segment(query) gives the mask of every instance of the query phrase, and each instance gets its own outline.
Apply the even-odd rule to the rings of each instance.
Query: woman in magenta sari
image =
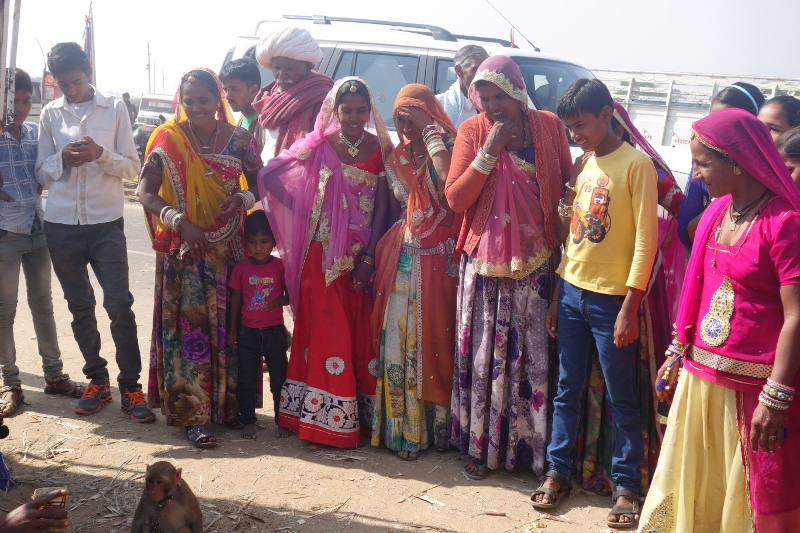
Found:
[[[800,434],[800,409],[791,405],[795,389],[800,385],[800,250],[795,243],[800,229],[800,196],[764,124],[747,112],[727,108],[694,123],[691,145],[695,179],[702,181],[714,199],[699,224],[686,276],[670,356],[659,372],[666,382],[658,397],[673,402],[659,462],[642,514],[640,532],[712,531],[769,533],[795,531],[800,519],[800,456],[791,444]],[[677,385],[678,363],[682,357],[683,368]]]
[[[373,405],[378,365],[370,328],[373,299],[369,286],[374,272],[375,248],[385,228],[389,194],[384,172],[384,159],[393,147],[366,85],[360,78],[348,77],[337,81],[323,102],[314,130],[271,161],[259,174],[259,192],[285,266],[287,288],[294,317],[293,343],[287,374],[280,401],[279,426],[298,432],[301,439],[343,448],[356,447],[363,436],[371,436]]]

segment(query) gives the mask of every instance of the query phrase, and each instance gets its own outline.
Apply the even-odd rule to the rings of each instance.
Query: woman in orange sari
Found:
[[[444,185],[450,165],[450,152],[456,131],[441,105],[427,85],[411,84],[400,90],[395,102],[394,119],[401,142],[386,158],[386,173],[400,217],[378,244],[376,254],[375,305],[372,317],[372,324],[379,360],[374,413],[372,423],[372,445],[379,446],[382,436],[388,449],[396,451],[400,459],[414,461],[418,453],[432,445],[441,452],[448,448],[450,399],[452,387],[456,301],[459,255],[455,250],[460,221],[449,207],[444,196]]]
[[[235,127],[215,73],[204,69],[194,69],[183,75],[177,97],[177,114],[156,130],[151,137],[140,178],[139,197],[145,211],[147,225],[156,253],[156,281],[148,395],[162,409],[168,425],[185,426],[189,441],[197,447],[215,446],[216,438],[205,426],[211,422],[237,427],[238,409],[236,398],[236,358],[226,351],[227,281],[234,262],[244,259],[241,206],[251,208],[255,202],[252,193],[242,191],[245,177],[254,180],[262,165],[256,142],[247,130]]]

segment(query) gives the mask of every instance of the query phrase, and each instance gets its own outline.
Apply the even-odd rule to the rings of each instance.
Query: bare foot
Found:
[[[464,467],[464,471],[470,475],[480,477],[478,478],[483,479],[488,476],[489,472],[488,466],[484,464],[480,465],[470,460]]]
[[[561,490],[560,484],[555,481],[552,477],[546,477],[542,484],[543,487],[548,488],[556,492]],[[545,494],[537,494],[533,497],[533,501],[539,503],[548,504],[552,503],[549,497]]]
[[[286,438],[291,436],[292,435],[292,431],[286,428],[278,426],[273,435],[277,438]]]
[[[255,423],[250,424],[245,424],[241,431],[240,437],[244,439],[257,440],[257,427]]]
[[[630,498],[623,496],[619,496],[616,501],[616,505],[622,508],[633,510],[634,506],[634,502]],[[619,514],[608,514],[608,522],[615,522],[619,524],[628,524],[632,523],[629,517]],[[634,514],[635,520],[632,522],[638,522],[640,516],[638,513]]]

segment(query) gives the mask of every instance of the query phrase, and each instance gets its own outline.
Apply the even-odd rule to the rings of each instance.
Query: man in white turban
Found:
[[[259,121],[266,132],[262,159],[265,163],[296,140],[311,131],[324,99],[333,85],[333,80],[312,68],[323,58],[322,49],[306,28],[295,25],[278,27],[260,40],[256,50],[256,60],[265,68],[272,71],[275,79],[263,88],[256,97],[252,104],[259,115]]]

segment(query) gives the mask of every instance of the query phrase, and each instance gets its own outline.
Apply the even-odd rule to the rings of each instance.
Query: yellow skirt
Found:
[[[657,467],[641,516],[639,533],[753,533],[753,528],[737,420],[736,392],[682,370],[671,411]]]

